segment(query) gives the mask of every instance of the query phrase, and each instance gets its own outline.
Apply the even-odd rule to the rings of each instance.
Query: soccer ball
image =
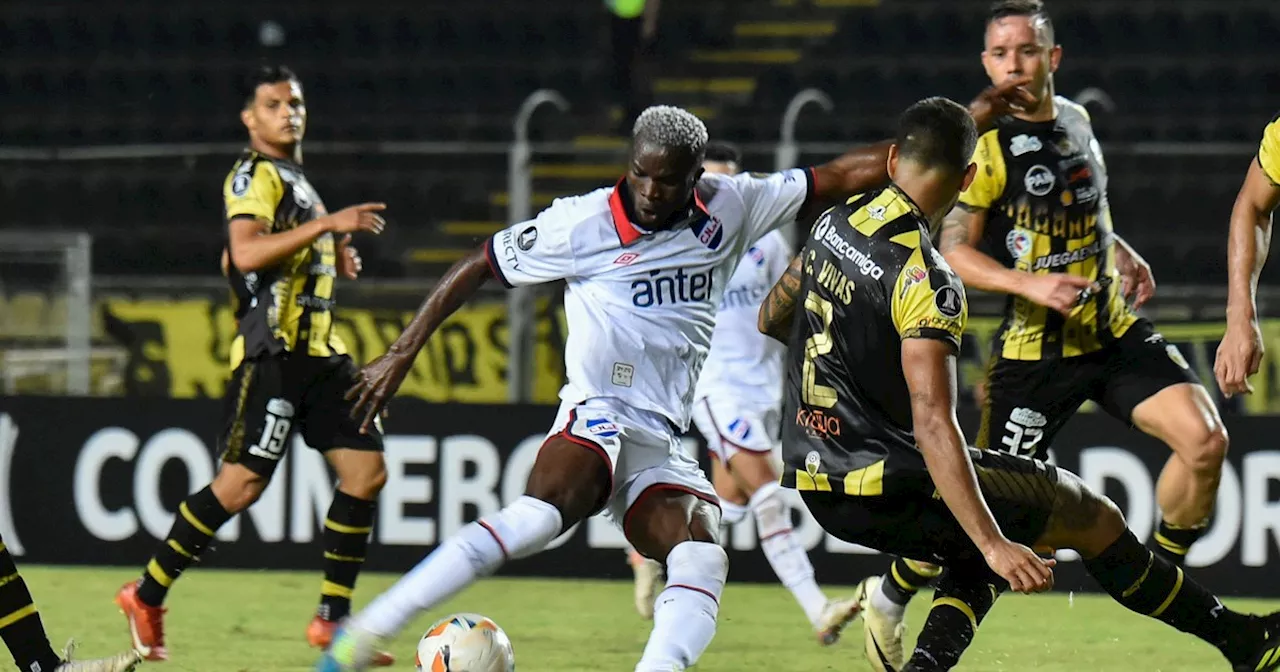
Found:
[[[415,661],[417,672],[514,672],[515,666],[512,646],[506,634],[493,620],[477,614],[463,613],[451,615],[435,623],[419,641]]]

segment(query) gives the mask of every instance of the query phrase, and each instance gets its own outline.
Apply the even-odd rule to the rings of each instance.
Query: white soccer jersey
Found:
[[[488,258],[495,274],[508,288],[565,279],[565,310],[569,330],[565,355],[567,382],[559,394],[563,400],[577,402],[592,398],[616,398],[637,409],[661,413],[683,432],[688,426],[694,388],[709,349],[718,306],[734,270],[750,244],[782,225],[795,220],[812,191],[812,171],[796,169],[765,176],[746,174],[731,177],[707,174],[699,181],[688,223],[649,234],[627,219],[620,185],[558,200],[532,220],[498,232],[488,243]]]
[[[734,400],[738,406],[760,409],[781,407],[785,345],[759,332],[757,326],[759,310],[764,299],[789,265],[792,255],[791,247],[781,231],[773,231],[751,245],[730,280],[719,306],[710,352],[697,385],[694,399],[711,398]]]

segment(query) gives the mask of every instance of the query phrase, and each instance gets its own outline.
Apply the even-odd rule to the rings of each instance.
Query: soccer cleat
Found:
[[[315,672],[361,672],[377,665],[378,656],[390,656],[379,650],[382,644],[382,638],[370,632],[354,627],[349,623],[332,633],[332,643],[315,666]]]
[[[77,661],[73,661],[72,656],[76,644],[72,641],[68,641],[62,656],[64,662],[55,668],[54,672],[130,672],[136,669],[142,662],[142,655],[136,649],[107,658]]]
[[[162,607],[152,607],[140,601],[137,596],[138,586],[137,582],[129,582],[122,587],[115,597],[115,602],[127,619],[133,647],[145,660],[156,661],[168,660],[169,656],[165,644],[163,616],[167,610]]]
[[[874,607],[871,597],[880,587],[881,576],[865,578],[856,589],[863,619],[865,654],[875,672],[895,672],[904,668],[905,658],[903,643],[906,627],[904,621],[892,619]]]
[[[324,649],[329,648],[339,628],[338,623],[316,616],[307,627],[307,640],[312,647]],[[374,667],[388,667],[395,663],[395,656],[387,651],[374,650],[368,665]]]
[[[815,627],[819,644],[823,646],[829,646],[837,642],[844,628],[856,618],[862,609],[860,601],[856,596],[845,600],[828,601],[823,610]]]
[[[1280,612],[1276,612],[1262,618],[1266,627],[1263,641],[1256,652],[1244,662],[1233,666],[1233,672],[1275,672],[1280,669]]]
[[[629,562],[632,567],[634,575],[634,595],[636,611],[645,619],[653,619],[654,603],[659,586],[662,582],[662,567],[658,562],[648,559],[633,550],[629,554]]]

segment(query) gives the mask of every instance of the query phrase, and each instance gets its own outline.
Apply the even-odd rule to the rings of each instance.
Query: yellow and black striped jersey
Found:
[[[1264,128],[1264,130],[1257,157],[1259,164],[1264,172],[1273,184],[1280,185],[1280,113]]]
[[[886,476],[900,471],[925,475],[924,464],[914,439],[910,398],[901,364],[901,346],[904,339],[926,338],[943,340],[958,349],[968,315],[963,285],[930,241],[928,220],[910,198],[894,186],[852,198],[819,217],[802,251],[802,284],[789,343],[783,427],[784,486],[805,490],[833,491],[866,496],[886,494]]]
[[[237,337],[231,346],[230,363],[233,370],[245,359],[288,351],[323,357],[346,353],[345,347],[333,328],[334,287],[336,276],[336,244],[332,234],[326,233],[276,267],[241,275],[232,263],[228,273],[239,323]],[[280,233],[326,214],[325,206],[298,164],[246,150],[223,182],[225,225],[237,218],[248,217],[258,220],[268,227],[267,233]]]
[[[1098,350],[1123,335],[1137,319],[1124,300],[1115,262],[1105,163],[1085,108],[1064,98],[1056,97],[1057,116],[1053,121],[1029,122],[1006,116],[980,138],[973,158],[978,168],[973,182],[959,199],[963,207],[988,211],[981,248],[1007,267],[1034,274],[1067,273],[1097,281],[1105,287],[1067,316],[1018,296],[1008,297],[1005,318],[997,339],[996,354],[1010,360],[1036,360],[1078,356]]]

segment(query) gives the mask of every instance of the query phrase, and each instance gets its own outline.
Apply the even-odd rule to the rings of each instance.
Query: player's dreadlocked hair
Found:
[[[257,87],[263,84],[274,84],[280,82],[290,81],[299,82],[298,77],[290,68],[284,65],[262,65],[249,73],[242,79],[242,96],[246,107],[252,106],[255,99]]]
[[[977,142],[977,132],[975,124],[967,109],[952,100],[942,97],[931,97],[915,103],[902,113],[899,119],[896,140],[900,157],[927,166],[936,166],[958,173],[964,172],[969,164]]]
[[[708,132],[702,121],[693,114],[681,108],[669,106],[654,106],[646,109],[638,116],[633,129],[633,142],[635,146],[647,145],[684,150],[701,162],[708,142]]]
[[[999,0],[992,4],[988,14],[987,25],[1004,18],[1012,16],[1020,16],[1029,17],[1043,25],[1046,38],[1050,44],[1054,44],[1054,30],[1052,22],[1042,0]]]

